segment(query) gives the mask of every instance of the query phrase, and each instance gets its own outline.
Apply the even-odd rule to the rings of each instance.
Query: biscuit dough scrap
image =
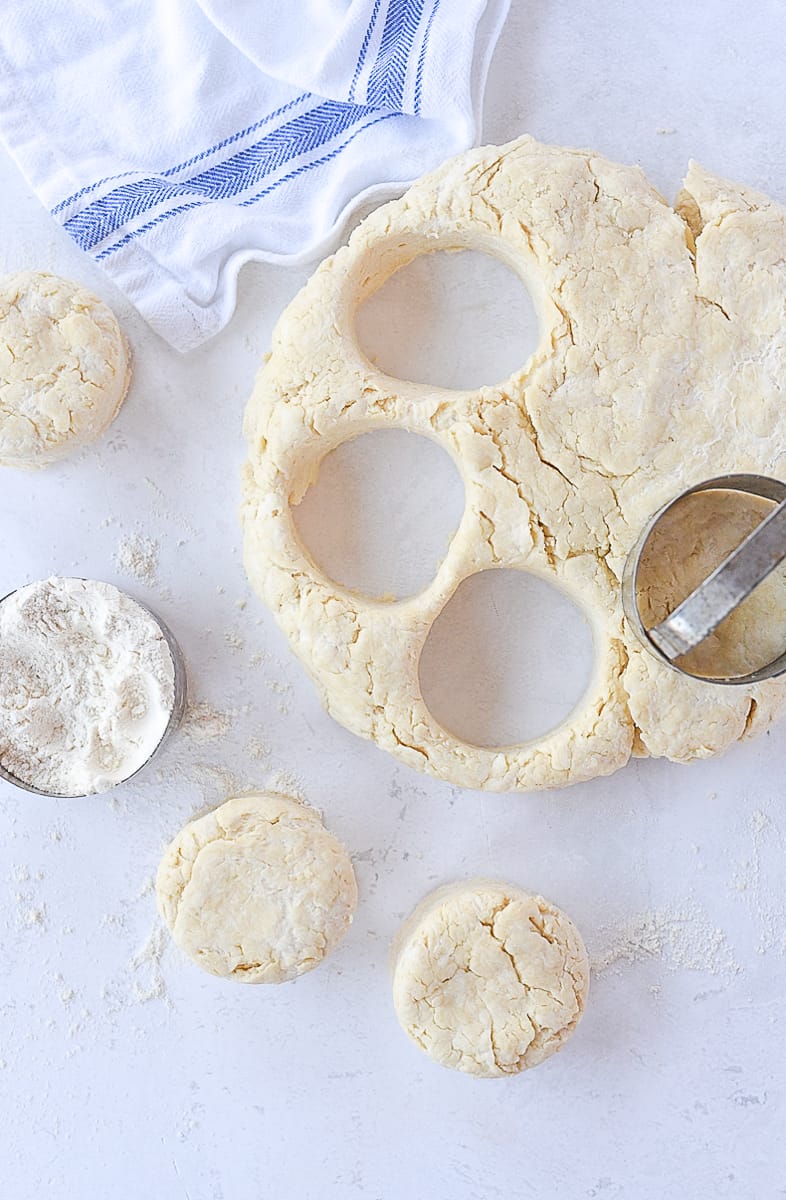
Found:
[[[614,772],[635,753],[686,762],[720,753],[739,739],[766,729],[784,704],[786,685],[776,680],[752,687],[725,688],[677,675],[641,648],[622,611],[620,584],[626,556],[649,516],[683,489],[724,472],[755,472],[786,478],[786,212],[771,200],[691,165],[675,210],[636,167],[620,166],[589,152],[545,146],[526,136],[505,146],[473,148],[419,181],[400,199],[377,209],[357,227],[346,245],[320,266],[280,319],[247,410],[243,517],[246,571],[314,680],[328,711],[343,724],[411,765],[456,785],[494,791],[552,788]],[[423,701],[418,680],[418,661],[430,627],[465,577],[498,566],[532,572],[563,589],[585,615],[594,635],[595,670],[584,696],[564,724],[533,741],[500,749],[472,746],[437,724]],[[384,603],[341,588],[317,567],[297,537],[292,514],[332,448],[369,430],[395,427],[433,438],[451,455],[464,481],[464,516],[430,585],[414,598]],[[539,309],[541,336],[535,352],[508,378],[474,390],[451,390],[390,378],[369,361],[357,345],[355,311],[394,272],[424,252],[468,247],[496,256],[520,275]],[[734,622],[735,636],[759,640],[752,623]]]
[[[88,445],[101,435],[117,414],[126,394],[131,377],[127,346],[115,316],[104,302],[80,285],[46,273],[29,272],[0,277],[0,466],[35,468],[46,466]]]
[[[440,1064],[486,1078],[509,1075],[539,1064],[561,1047],[574,1031],[585,1008],[589,986],[589,966],[584,944],[574,924],[555,906],[514,886],[482,880],[439,888],[419,905],[400,931],[393,949],[393,998],[400,1025],[424,1052]]]
[[[202,968],[215,975],[248,983],[279,983],[291,980],[318,965],[339,943],[351,923],[357,901],[357,885],[348,852],[325,828],[317,812],[296,800],[274,793],[261,793],[231,799],[212,812],[186,825],[170,845],[159,867],[156,884],[159,910],[179,947]]]

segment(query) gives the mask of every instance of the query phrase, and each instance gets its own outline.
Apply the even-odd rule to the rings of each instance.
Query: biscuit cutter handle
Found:
[[[786,500],[784,500],[746,537],[742,543],[661,622],[647,631],[648,636],[669,661],[673,661],[696,647],[786,558]]]

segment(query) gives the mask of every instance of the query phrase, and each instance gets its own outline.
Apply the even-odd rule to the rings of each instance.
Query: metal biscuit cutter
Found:
[[[676,671],[705,682],[736,685],[751,685],[786,672],[786,650],[771,661],[745,674],[715,677],[696,673],[677,661],[704,641],[786,558],[786,482],[754,474],[730,474],[711,479],[685,490],[653,515],[629,554],[623,575],[622,594],[624,612],[645,648]],[[707,491],[724,491],[759,497],[774,502],[774,507],[743,541],[659,623],[646,628],[639,605],[639,573],[643,554],[656,527],[673,508],[688,496]]]

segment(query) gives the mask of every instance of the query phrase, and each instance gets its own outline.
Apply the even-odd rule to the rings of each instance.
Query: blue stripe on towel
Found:
[[[318,159],[302,164],[286,175],[276,180],[260,192],[240,203],[238,207],[248,207],[280,186],[305,173],[326,163],[334,158],[362,132],[381,122],[402,115],[397,113],[385,113],[374,117],[356,130],[340,144]],[[95,256],[97,262],[101,262],[139,236],[172,217],[210,202],[210,197],[203,197],[162,213],[138,229],[129,232],[113,244],[104,249]]]
[[[322,148],[352,130],[342,143],[315,160],[304,162],[279,179],[274,179],[249,199],[237,202],[242,206],[251,205],[284,183],[336,157],[362,130],[401,112],[406,85],[412,62],[412,50],[423,19],[425,0],[389,0],[378,50],[368,80],[366,104],[317,101],[314,107],[269,131],[261,139],[224,160],[182,180],[172,178],[262,128],[309,99],[306,92],[261,119],[174,166],[153,175],[140,177],[132,171],[95,181],[57,204],[51,211],[56,215],[108,183],[126,180],[64,221],[64,228],[81,248],[89,252],[110,241],[96,256],[99,261],[168,218],[210,202],[232,200],[269,179],[283,167]],[[434,0],[417,57],[413,107],[416,113],[420,110],[424,63],[432,23],[440,0]],[[379,17],[382,0],[375,0],[349,93],[353,97]],[[167,205],[171,205],[135,230],[123,231],[145,214]]]
[[[355,90],[359,76],[364,65],[367,51],[377,18],[379,11],[381,0],[374,0],[374,4],[372,14],[361,47],[360,53],[349,90],[348,95],[349,102],[354,102],[354,98]]]
[[[396,111],[402,111],[404,90],[410,62],[410,53],[423,14],[424,0],[392,0],[387,13],[377,57],[369,78],[366,101],[368,106]]]
[[[418,59],[416,81],[414,95],[414,111],[419,116],[421,109],[422,81],[425,57],[434,17],[439,6],[441,0],[435,0],[429,16],[422,43]]]
[[[162,177],[168,177],[181,171],[212,154],[217,152],[269,123],[277,117],[287,112],[307,98],[309,93],[302,94],[249,126],[226,137],[222,140],[188,159],[160,173]],[[100,179],[82,188],[77,192],[60,202],[50,210],[53,216],[76,201],[108,182],[128,177],[139,172],[127,171]]]
[[[90,250],[151,209],[171,201],[228,200],[257,185],[278,169],[300,156],[317,150],[372,115],[367,107],[326,101],[269,133],[254,145],[246,147],[230,158],[186,180],[165,182],[163,176],[151,176],[121,186],[94,201],[64,223],[64,228],[82,249]]]

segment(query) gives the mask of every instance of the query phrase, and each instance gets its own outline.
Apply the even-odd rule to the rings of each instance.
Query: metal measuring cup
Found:
[[[161,617],[141,601],[121,589],[117,588],[151,617],[159,629],[167,645],[173,663],[173,702],[167,725],[159,741],[145,761],[127,776],[102,792],[90,794],[105,794],[121,784],[127,783],[145,769],[158,754],[170,736],[180,725],[185,714],[187,703],[187,675],[184,657],[175,636]],[[84,798],[82,795],[61,793],[40,789],[15,776],[0,763],[0,778],[18,788],[31,793],[51,798],[75,799]],[[16,589],[0,599],[0,606],[16,593]]]

